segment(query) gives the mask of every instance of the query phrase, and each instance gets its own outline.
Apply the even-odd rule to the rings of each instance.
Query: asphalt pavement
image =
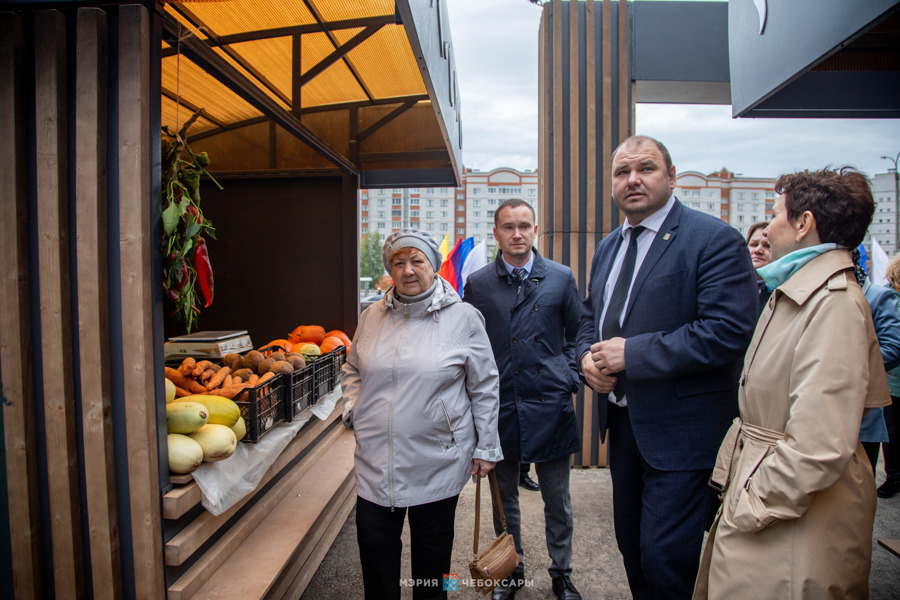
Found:
[[[624,600],[631,597],[620,555],[616,546],[612,521],[612,499],[610,473],[606,468],[576,469],[571,472],[571,486],[575,532],[573,538],[572,580],[585,599]],[[363,597],[362,579],[356,535],[355,510],[350,515],[328,553],[302,596],[302,600],[348,600]],[[544,540],[543,504],[539,493],[520,489],[520,504],[522,511],[522,530],[526,561],[526,578],[530,583],[517,594],[517,600],[530,600],[554,598],[547,568],[549,561]],[[892,600],[900,597],[900,559],[875,543],[878,538],[900,539],[900,495],[890,499],[879,499],[875,519],[870,580],[870,600]],[[457,511],[457,530],[454,542],[452,569],[462,579],[468,578],[468,564],[472,557],[474,506],[474,485],[468,484],[461,495]],[[460,585],[460,590],[448,593],[449,600],[486,598],[471,587]],[[409,578],[410,556],[407,531],[405,528],[402,575]],[[485,545],[492,530],[487,513],[483,515],[481,546]],[[412,598],[411,588],[404,588],[401,595],[404,600]],[[883,482],[884,474],[880,464],[878,482]],[[488,500],[482,497],[483,511],[487,510]]]

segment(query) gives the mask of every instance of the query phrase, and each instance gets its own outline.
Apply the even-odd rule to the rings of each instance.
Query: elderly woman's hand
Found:
[[[476,475],[480,477],[485,477],[494,468],[496,463],[480,459],[473,459],[473,466],[471,472],[472,475]]]

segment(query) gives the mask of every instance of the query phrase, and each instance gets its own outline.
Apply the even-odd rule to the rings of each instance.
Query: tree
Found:
[[[384,269],[381,255],[382,245],[380,237],[377,233],[369,233],[362,236],[360,242],[360,277],[370,277],[373,285],[378,282],[384,273]]]

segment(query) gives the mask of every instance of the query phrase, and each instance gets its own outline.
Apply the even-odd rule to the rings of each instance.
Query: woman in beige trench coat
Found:
[[[849,250],[861,242],[875,210],[868,179],[848,168],[782,175],[775,185],[779,194],[767,232],[774,261],[758,271],[774,291],[762,313],[745,358],[739,393],[740,414],[722,444],[710,484],[722,490],[722,503],[704,549],[694,598],[867,598],[871,553],[871,541],[875,507],[875,484],[869,462],[857,438],[865,409],[890,404],[883,364],[868,305],[855,279]]]

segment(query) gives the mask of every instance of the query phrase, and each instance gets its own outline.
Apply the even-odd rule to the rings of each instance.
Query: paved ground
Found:
[[[612,521],[611,483],[608,469],[576,469],[572,471],[571,488],[575,518],[572,579],[585,599],[613,600],[630,598],[624,570],[615,542]],[[354,512],[350,516],[303,595],[301,600],[346,600],[363,597]],[[526,577],[533,580],[533,585],[517,593],[517,599],[528,600],[553,597],[546,567],[549,563],[543,537],[543,508],[539,493],[521,490],[522,524],[526,561]],[[870,589],[870,600],[890,600],[900,597],[900,559],[890,554],[873,541],[873,555]],[[454,544],[453,570],[462,578],[467,576],[467,565],[471,558],[474,509],[474,485],[468,484],[462,494],[457,512],[457,532]],[[890,499],[879,499],[876,515],[874,538],[900,539],[900,495]],[[462,587],[461,591],[449,593],[449,600],[486,598],[473,589]],[[409,539],[405,537],[403,574],[409,576]],[[482,527],[482,544],[488,539],[487,527]],[[411,590],[406,589],[402,598],[412,598]],[[879,484],[884,476],[879,467]],[[483,510],[489,505],[483,498]],[[483,514],[485,525],[489,518]]]

